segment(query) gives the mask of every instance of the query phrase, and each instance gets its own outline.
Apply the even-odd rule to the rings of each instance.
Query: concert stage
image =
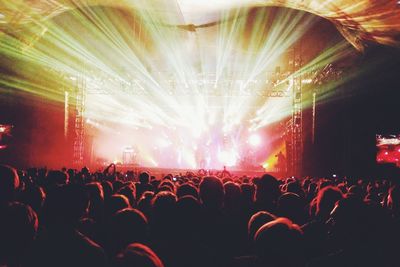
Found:
[[[140,166],[136,164],[116,164],[116,170],[124,172],[131,171],[137,172],[146,171],[157,178],[161,178],[167,174],[178,175],[184,175],[188,173],[192,173],[196,175],[204,175],[204,170],[194,169],[184,168],[168,168],[152,167]],[[266,173],[270,174],[274,176],[279,179],[285,178],[285,174],[274,171],[265,171],[262,167],[258,168],[245,169],[243,168],[234,167],[230,168],[227,168],[232,177],[236,176],[240,177],[244,176],[253,177],[261,176]],[[208,173],[212,175],[216,175],[224,169],[211,169],[209,170],[205,170]]]

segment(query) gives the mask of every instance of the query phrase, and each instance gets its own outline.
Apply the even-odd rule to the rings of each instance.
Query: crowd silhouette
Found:
[[[17,170],[9,166],[0,165],[0,266],[19,267],[67,266],[154,267],[230,267],[355,266],[399,266],[397,255],[397,243],[400,239],[399,221],[400,215],[400,188],[395,180],[352,179],[343,177],[327,178],[290,178],[279,180],[268,174],[256,177],[225,175],[221,177],[208,175],[203,172],[155,177],[146,172],[117,172],[114,166],[102,172],[91,172],[86,168],[79,170],[69,169],[55,170],[37,169]]]

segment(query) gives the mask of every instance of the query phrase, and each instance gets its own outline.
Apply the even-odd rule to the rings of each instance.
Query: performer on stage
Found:
[[[286,159],[283,153],[281,152],[283,151],[279,151],[279,153],[274,156],[277,157],[277,162],[276,167],[278,172],[286,172]]]
[[[226,169],[226,166],[223,166],[223,171],[221,173],[221,178],[230,177],[231,177],[231,173]]]

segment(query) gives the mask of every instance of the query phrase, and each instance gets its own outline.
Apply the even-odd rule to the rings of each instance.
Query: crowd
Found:
[[[103,172],[90,172],[86,167],[81,170],[65,169],[60,170],[32,169],[18,171],[8,166],[0,165],[0,266],[35,267],[51,266],[170,267],[222,267],[361,266],[400,266],[400,261],[397,256],[397,243],[400,239],[399,221],[400,215],[400,189],[395,180],[364,180],[339,177],[331,178],[290,178],[279,180],[268,174],[257,177],[237,177],[227,173],[213,176],[203,172],[155,177],[146,172],[119,172],[108,168]]]

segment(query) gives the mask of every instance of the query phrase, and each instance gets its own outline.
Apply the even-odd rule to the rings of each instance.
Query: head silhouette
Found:
[[[148,227],[148,223],[147,219],[143,213],[136,209],[126,208],[115,213],[111,218],[109,228],[108,227],[109,234],[108,236],[111,247],[111,253],[113,254],[118,252],[129,244],[134,242],[147,243]]]
[[[117,267],[131,267],[135,266],[146,267],[164,267],[163,263],[157,255],[148,247],[142,244],[138,243],[133,243],[128,246],[116,256],[115,264],[112,266]]]
[[[38,218],[35,211],[30,206],[16,202],[11,202],[2,211],[2,217],[0,221],[0,263],[2,263],[11,266],[18,266],[19,261],[24,257],[27,250],[31,245],[36,235],[38,227]]]
[[[157,193],[154,198],[153,197],[152,204],[153,212],[157,214],[170,214],[170,212],[172,212],[175,207],[177,199],[174,193],[167,191],[162,191],[158,193]]]
[[[199,193],[201,201],[205,207],[213,209],[218,209],[222,208],[225,194],[223,185],[221,181],[221,180],[214,176],[208,176],[204,177],[199,186]]]
[[[267,174],[264,174],[260,179],[256,180],[256,195],[255,193],[256,202],[259,206],[259,207],[267,209],[267,210],[274,207],[278,198],[280,195],[279,183],[277,179],[271,175]]]
[[[256,233],[254,238],[256,254],[262,262],[269,263],[273,266],[302,266],[302,255],[301,251],[302,245],[302,232],[299,226],[292,223],[288,218],[279,218],[263,225]]]
[[[250,203],[250,204],[254,201],[255,189],[254,185],[252,184],[244,183],[240,185],[242,193],[242,198],[245,204],[246,203]]]
[[[86,189],[88,194],[89,200],[89,213],[90,217],[96,220],[100,220],[101,219],[104,206],[104,193],[102,185],[98,182],[93,182],[86,185]]]
[[[126,196],[119,194],[113,194],[105,203],[105,212],[106,216],[110,216],[119,211],[126,208],[130,208],[130,205],[129,200]]]
[[[177,188],[177,197],[179,198],[190,195],[197,199],[198,199],[198,192],[197,188],[193,185],[189,183],[185,183],[181,185]]]
[[[43,206],[46,196],[46,194],[43,188],[39,186],[35,185],[31,185],[31,186],[26,187],[22,193],[21,192],[20,198],[21,202],[22,202],[32,207],[37,213],[40,212]]]
[[[324,220],[328,219],[330,214],[334,207],[337,201],[338,201],[343,198],[343,195],[341,191],[337,187],[331,186],[327,186],[320,190],[317,195],[316,200],[316,213],[317,217],[323,220]]]
[[[228,182],[224,184],[224,189],[225,193],[224,198],[224,208],[230,211],[236,210],[240,210],[242,206],[241,207],[242,202],[241,193],[242,195],[241,189],[239,185],[233,182]]]
[[[142,172],[141,174],[140,172],[139,178],[139,182],[142,184],[148,184],[150,181],[150,176],[148,172]]]
[[[69,181],[69,176],[66,172],[55,170],[51,171],[49,171],[46,178],[47,181],[50,186],[54,186],[67,184]]]
[[[152,231],[157,233],[161,239],[161,235],[170,235],[170,228],[174,225],[175,221],[176,209],[176,203],[177,199],[174,193],[167,191],[161,191],[155,195],[155,196],[152,200],[152,216],[150,221],[154,231]]]
[[[44,214],[47,220],[48,226],[61,226],[74,227],[79,220],[87,211],[89,203],[89,199],[86,190],[83,185],[73,184],[69,184],[56,187],[48,193],[43,209]]]
[[[12,201],[14,199],[17,189],[19,186],[20,182],[19,177],[16,170],[13,168],[9,166],[5,165],[0,165],[0,204],[6,202]]]
[[[277,217],[274,215],[268,212],[264,211],[260,211],[251,216],[251,217],[248,223],[248,235],[250,240],[253,240],[256,233],[261,226],[276,219]]]
[[[280,216],[289,218],[290,219],[296,223],[301,224],[305,223],[306,218],[305,205],[305,201],[298,195],[294,193],[285,193],[279,197],[277,206],[278,210]]]

